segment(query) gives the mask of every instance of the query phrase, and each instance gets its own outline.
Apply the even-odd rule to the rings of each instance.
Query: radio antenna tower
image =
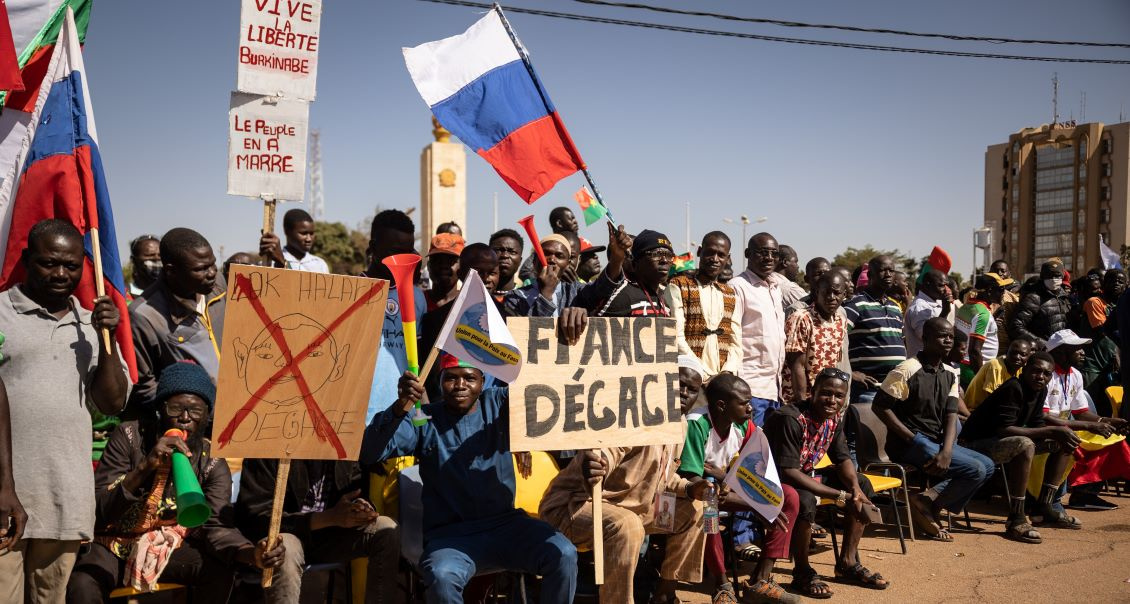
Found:
[[[322,165],[320,147],[320,131],[313,128],[310,132],[310,150],[308,163],[309,179],[307,198],[310,206],[310,212],[315,221],[323,221],[325,210],[324,199]]]

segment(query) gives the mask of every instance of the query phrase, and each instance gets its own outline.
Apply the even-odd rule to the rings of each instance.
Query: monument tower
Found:
[[[445,222],[454,221],[464,230],[464,237],[468,236],[466,222],[466,156],[463,143],[451,142],[451,134],[432,116],[434,141],[424,148],[421,155],[421,185],[420,254],[426,254],[430,246],[430,240],[439,225]]]

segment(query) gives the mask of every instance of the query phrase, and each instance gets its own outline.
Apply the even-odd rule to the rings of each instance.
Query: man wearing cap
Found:
[[[781,276],[774,272],[779,256],[779,247],[776,239],[768,233],[758,233],[749,240],[746,251],[747,269],[728,283],[735,291],[738,317],[741,328],[742,363],[738,374],[749,384],[753,397],[753,421],[759,426],[763,425],[766,412],[779,406],[782,370],[785,360],[785,315],[782,301]]]
[[[645,229],[628,243],[629,239],[622,226],[618,232],[609,224],[610,239],[609,268],[612,267],[613,244],[626,250],[630,244],[632,261],[630,278],[623,279],[608,296],[604,291],[594,289],[582,291],[573,305],[587,309],[589,315],[605,317],[669,317],[670,313],[662,298],[660,288],[667,283],[668,276],[674,257],[673,246],[665,234]]]
[[[550,228],[553,234],[563,235],[568,232],[579,233],[579,224],[571,210],[563,206],[553,208],[549,215]],[[532,283],[537,277],[538,269],[535,263],[537,256],[532,252],[522,264],[518,273],[519,278],[525,283]],[[580,247],[573,247],[574,251]]]
[[[511,316],[559,317],[565,308],[576,305],[577,300],[583,296],[598,298],[610,296],[625,280],[623,276],[623,265],[629,245],[622,227],[616,232],[609,223],[609,264],[603,273],[589,283],[562,280],[562,275],[571,268],[572,257],[571,246],[566,238],[558,233],[544,238],[540,243],[548,265],[540,268],[536,281],[509,292],[503,300],[503,315]]]
[[[457,273],[459,266],[459,257],[464,248],[465,242],[461,236],[449,233],[440,233],[432,237],[427,259],[428,274],[431,282],[431,288],[424,292],[427,303],[427,311],[432,311],[454,298],[458,291],[458,280]]]
[[[985,273],[978,276],[975,282],[975,293],[972,299],[958,310],[954,327],[967,335],[968,341],[966,354],[961,367],[961,384],[963,388],[968,386],[974,377],[987,360],[993,360],[999,352],[998,327],[991,310],[993,305],[1000,304],[1005,287],[1013,283],[1012,279],[1006,279],[994,273]]]
[[[606,250],[606,246],[594,246],[586,239],[582,237],[580,239],[581,244],[580,251],[579,264],[577,268],[577,274],[580,280],[586,282],[590,281],[600,274],[601,270],[601,265],[600,260],[597,254]]]
[[[1126,419],[1100,417],[1091,410],[1082,375],[1077,368],[1084,362],[1084,346],[1092,343],[1090,339],[1078,337],[1072,330],[1064,329],[1054,333],[1047,341],[1048,350],[1055,362],[1054,374],[1049,385],[1044,407],[1045,418],[1049,423],[1065,425],[1075,431],[1089,445],[1080,449],[1082,457],[1078,458],[1067,479],[1067,486],[1072,489],[1068,508],[1087,510],[1110,510],[1118,507],[1097,496],[1103,480],[1120,477],[1130,478],[1130,451],[1124,439],[1110,439],[1113,434],[1124,432],[1127,426]],[[1074,528],[1079,524],[1073,517],[1046,519],[1042,521]]]
[[[663,299],[676,321],[675,337],[679,353],[693,355],[700,359],[708,379],[723,370],[737,375],[741,365],[742,351],[739,339],[740,330],[736,310],[736,297],[733,286],[718,283],[717,279],[730,253],[731,242],[728,236],[719,230],[704,235],[698,251],[699,261],[698,269],[693,277],[686,274],[678,275],[671,279],[663,294]]]
[[[513,570],[542,576],[541,599],[546,602],[572,603],[576,584],[576,550],[572,543],[549,525],[514,507],[515,487],[514,464],[509,448],[508,387],[483,389],[483,372],[445,353],[440,361],[442,399],[422,406],[430,420],[416,427],[408,413],[425,392],[421,380],[410,372],[403,373],[398,384],[398,399],[386,410],[376,415],[365,431],[360,456],[362,466],[374,466],[393,456],[415,455],[420,467],[424,516],[424,551],[419,563],[428,602],[445,603],[462,602],[464,585],[480,570]]]
[[[1063,287],[1065,271],[1063,264],[1057,260],[1051,260],[1041,265],[1040,282],[1022,295],[1015,312],[1009,324],[1009,338],[1027,338],[1037,343],[1037,348],[1043,349],[1047,348],[1047,341],[1054,332],[1067,328],[1067,315],[1071,305],[1069,296]]]

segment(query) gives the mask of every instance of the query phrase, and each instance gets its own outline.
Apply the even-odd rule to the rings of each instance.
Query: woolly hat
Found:
[[[216,388],[206,370],[191,361],[182,361],[173,364],[163,369],[160,375],[155,399],[159,403],[163,403],[176,394],[188,393],[199,396],[206,402],[209,408],[213,408],[216,392]]]

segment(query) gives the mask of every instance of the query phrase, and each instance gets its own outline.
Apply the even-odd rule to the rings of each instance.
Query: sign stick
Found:
[[[99,237],[99,233],[97,228],[91,228],[91,239],[93,255],[94,270],[95,274],[94,277],[97,297],[101,297],[106,295]],[[107,351],[111,351],[111,339],[109,329],[102,328],[101,333],[104,346]]]
[[[265,195],[260,198],[263,200],[263,224],[261,234],[273,233],[276,215],[277,200],[272,196]],[[273,263],[268,256],[262,256],[264,264],[264,266],[273,266]]]
[[[274,549],[278,545],[282,511],[291,465],[290,457],[279,460],[269,528],[267,540],[268,549]],[[261,585],[264,589],[271,587],[273,579],[273,567],[263,570]]]
[[[595,582],[598,586],[604,584],[604,559],[603,536],[603,516],[602,481],[601,481],[592,486],[593,510],[592,514],[593,520],[593,538],[594,572]]]

